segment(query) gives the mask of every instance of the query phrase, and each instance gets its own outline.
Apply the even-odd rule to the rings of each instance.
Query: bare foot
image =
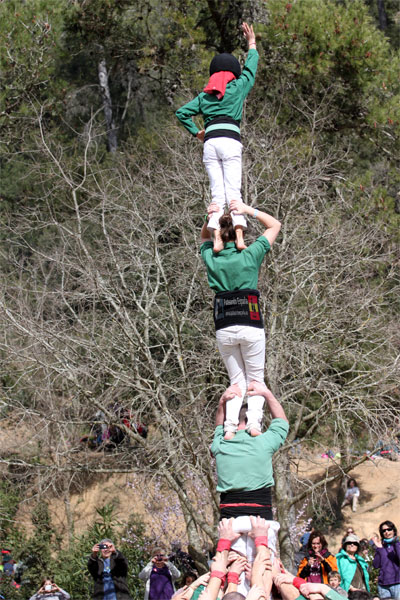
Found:
[[[236,243],[236,248],[239,250],[243,250],[247,248],[247,245],[243,242],[245,241],[239,242],[239,240],[236,240],[235,245]]]
[[[243,235],[243,231],[242,227],[238,226],[235,228],[236,238],[235,242],[237,250],[243,250],[247,248],[246,243],[245,245]]]
[[[216,254],[217,253],[224,249],[224,244],[221,238],[220,232],[219,230],[215,230],[214,237],[213,250]]]
[[[224,435],[224,439],[226,440],[230,440],[234,438],[235,436],[235,432],[226,432]]]
[[[253,428],[252,427],[249,431],[249,434],[253,437],[255,437],[261,435],[261,431],[257,429]]]

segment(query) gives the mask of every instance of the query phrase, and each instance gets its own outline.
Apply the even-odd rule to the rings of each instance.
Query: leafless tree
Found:
[[[39,115],[39,138],[30,175],[42,180],[42,198],[7,224],[8,245],[1,245],[2,287],[0,302],[2,397],[14,422],[27,432],[17,451],[3,452],[2,464],[25,473],[40,473],[41,493],[69,477],[62,491],[68,504],[69,486],[92,473],[139,472],[149,479],[156,473],[179,498],[191,547],[200,559],[204,538],[212,538],[219,511],[213,465],[209,453],[217,397],[228,382],[216,350],[212,322],[212,298],[198,252],[199,233],[208,197],[208,186],[201,162],[201,149],[178,128],[165,130],[152,148],[127,147],[123,156],[104,164],[98,155],[94,132],[86,126],[78,165],[71,162],[46,132]],[[293,440],[351,446],[358,437],[370,449],[377,438],[388,438],[398,404],[398,332],[394,308],[399,287],[395,250],[387,233],[354,207],[351,185],[342,174],[344,156],[319,144],[316,129],[323,114],[299,106],[310,116],[310,132],[284,138],[271,115],[263,114],[245,149],[244,192],[246,202],[263,207],[283,221],[282,237],[275,246],[260,276],[267,335],[266,380],[283,404],[292,423],[289,438],[275,460],[275,498],[281,529],[281,553],[290,565],[294,555],[289,533],[296,503],[306,496],[317,502],[331,480],[340,479],[353,465],[349,456],[318,484],[299,478],[291,469]],[[108,456],[83,450],[79,443],[82,431],[95,420],[99,410],[107,422],[122,429],[134,446]],[[146,440],[121,422],[121,411],[131,411],[138,420],[151,424],[151,432]],[[199,502],[211,507],[209,514],[199,510]],[[258,235],[251,226],[248,238]],[[201,500],[195,489],[205,490]]]

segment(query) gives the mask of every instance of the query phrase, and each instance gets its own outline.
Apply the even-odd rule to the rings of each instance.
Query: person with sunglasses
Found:
[[[397,529],[391,521],[387,520],[380,524],[379,529],[381,540],[375,539],[374,542],[376,547],[375,554],[373,561],[373,567],[379,569],[378,584],[379,599],[393,599],[400,600],[400,541],[397,535]]]
[[[346,537],[339,553],[336,555],[336,559],[339,573],[341,577],[341,586],[347,591],[365,590],[370,592],[368,566],[365,560],[359,553],[360,545],[359,539],[355,534],[351,534]]]

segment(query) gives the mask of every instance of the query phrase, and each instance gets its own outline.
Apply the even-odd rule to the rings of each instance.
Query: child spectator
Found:
[[[219,231],[219,220],[223,213],[225,204],[229,205],[232,200],[241,200],[241,159],[242,147],[240,133],[240,126],[244,101],[254,84],[259,55],[258,55],[253,27],[244,22],[242,26],[243,33],[248,43],[248,55],[242,74],[238,60],[229,53],[217,54],[210,63],[210,79],[203,92],[194,99],[176,111],[176,116],[189,132],[204,142],[203,161],[209,177],[213,202],[218,204],[219,210],[210,217],[208,227],[214,238],[214,252],[220,252],[224,247]],[[233,214],[233,223],[236,234],[236,245],[239,250],[245,249],[243,230],[246,226],[245,216]],[[205,129],[200,131],[191,118],[201,113],[204,118]]]
[[[328,575],[328,585],[334,590],[341,595],[347,598],[347,593],[340,585],[341,581],[341,577],[338,571],[331,571]]]

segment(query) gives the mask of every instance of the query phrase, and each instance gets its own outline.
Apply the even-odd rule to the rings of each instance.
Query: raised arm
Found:
[[[256,49],[256,40],[254,32],[253,27],[252,25],[248,25],[245,21],[242,25],[242,28],[243,34],[247,41],[248,45],[248,50],[252,49],[250,48]]]
[[[266,228],[262,235],[268,240],[271,246],[275,241],[281,227],[281,223],[272,216],[256,208],[247,205],[239,200],[232,200],[230,203],[230,211],[237,215],[246,214],[256,218],[260,223],[266,227]]]
[[[274,396],[270,390],[263,384],[252,380],[248,386],[247,394],[251,396],[258,395],[263,396],[267,402],[268,408],[273,419],[278,418],[288,421],[285,413],[283,408],[279,402]]]
[[[218,529],[219,539],[216,554],[212,562],[210,570],[210,579],[207,588],[207,597],[211,600],[216,600],[227,569],[228,556],[231,544],[240,537],[240,533],[234,532],[233,529],[233,518],[229,519],[222,519],[219,524]]]

